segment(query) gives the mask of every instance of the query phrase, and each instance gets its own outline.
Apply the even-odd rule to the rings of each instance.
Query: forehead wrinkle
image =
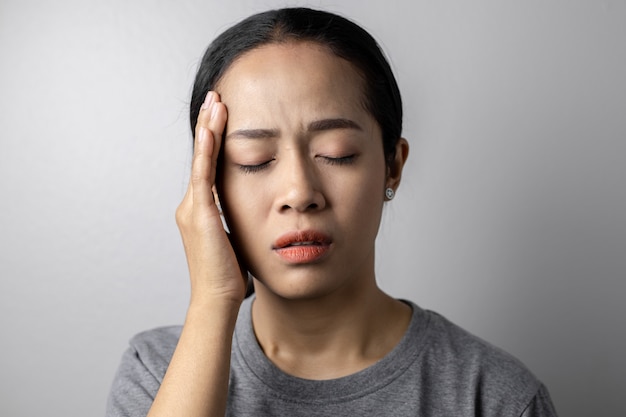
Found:
[[[349,129],[360,131],[365,131],[361,125],[354,121],[349,119],[338,117],[340,118],[326,118],[312,121],[305,128],[302,124],[300,128],[302,133],[315,133],[333,130],[340,130]],[[271,139],[281,137],[280,129],[258,129],[238,129],[226,135],[226,139]]]
[[[229,125],[240,125],[229,133],[228,124],[225,138],[236,139],[276,139],[285,134],[299,136],[308,136],[320,132],[337,129],[353,129],[364,132],[370,131],[369,121],[363,120],[360,114],[353,114],[364,110],[370,117],[362,74],[356,66],[315,43],[288,43],[287,45],[273,44],[247,51],[231,64],[216,86],[230,112],[236,104],[238,114],[254,113],[253,120],[243,118],[230,119],[234,114],[229,114]],[[298,62],[292,55],[285,57],[285,51],[292,52],[298,57],[308,58],[311,54],[311,48],[315,53],[324,52],[323,63],[332,58],[320,74],[308,75],[305,82],[301,79],[299,67],[296,71],[281,72],[276,76],[272,75],[277,68],[267,69],[265,64],[277,56],[280,61],[287,59]],[[280,77],[286,77],[299,88],[290,91],[287,95],[279,88],[286,83],[275,84]],[[253,97],[261,96],[259,104],[243,98],[251,94]],[[338,90],[342,91],[341,101],[334,95]],[[332,97],[322,96],[318,97],[322,92],[330,93]],[[344,91],[349,84],[349,91]]]

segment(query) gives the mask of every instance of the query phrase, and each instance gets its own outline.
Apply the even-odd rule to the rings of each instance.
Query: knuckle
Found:
[[[178,226],[186,226],[188,223],[189,216],[187,207],[186,207],[182,204],[176,209],[175,214],[175,219]]]

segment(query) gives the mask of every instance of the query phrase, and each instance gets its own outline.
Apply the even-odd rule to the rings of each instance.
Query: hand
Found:
[[[210,91],[207,95],[199,114],[195,130],[195,144],[190,181],[185,195],[176,212],[176,219],[182,238],[189,268],[191,283],[191,304],[202,304],[207,302],[224,301],[241,303],[245,295],[247,280],[247,274],[238,262],[235,252],[223,227],[216,201],[215,181],[217,160],[227,117],[226,107],[220,101],[217,93]]]

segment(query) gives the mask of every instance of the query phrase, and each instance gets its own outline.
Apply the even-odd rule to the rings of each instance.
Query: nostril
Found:
[[[319,209],[320,205],[317,203],[311,203],[306,206],[307,211],[308,210],[315,210]],[[292,205],[288,204],[284,204],[281,208],[283,211],[288,210],[293,208],[297,208]]]

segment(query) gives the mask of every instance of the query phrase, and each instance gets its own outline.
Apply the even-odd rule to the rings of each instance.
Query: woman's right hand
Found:
[[[226,232],[223,227],[215,196],[216,190],[215,184],[217,160],[227,119],[227,110],[216,92],[209,91],[200,110],[195,130],[195,146],[190,179],[187,191],[176,212],[176,220],[183,240],[191,281],[191,304],[200,305],[210,302],[223,301],[241,303],[245,295],[248,275],[240,265]]]
[[[176,220],[181,233],[189,268],[191,283],[191,301],[179,340],[162,382],[148,414],[149,417],[159,417],[177,415],[194,416],[217,415],[221,416],[225,414],[229,379],[232,338],[239,309],[245,295],[247,274],[240,267],[235,252],[223,227],[219,211],[214,198],[217,159],[227,118],[226,108],[215,92],[209,92],[200,111],[195,131],[195,146],[190,181],[186,194],[176,212]]]

